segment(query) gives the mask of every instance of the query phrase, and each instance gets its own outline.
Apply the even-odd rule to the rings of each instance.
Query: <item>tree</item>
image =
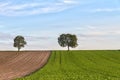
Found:
[[[16,36],[14,39],[14,45],[13,46],[18,48],[18,52],[19,52],[21,48],[25,46],[27,44],[23,36]]]
[[[78,46],[77,42],[77,38],[76,35],[68,34],[61,34],[58,38],[58,42],[60,46],[65,47],[67,46],[68,47],[68,51],[69,51],[69,47],[70,47],[74,48]]]

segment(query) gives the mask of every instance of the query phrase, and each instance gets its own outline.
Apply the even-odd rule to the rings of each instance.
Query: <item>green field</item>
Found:
[[[30,75],[23,78],[17,79],[18,80],[120,80],[120,51],[99,51],[95,50],[97,51],[69,51],[71,52],[63,51],[53,51],[48,63],[47,64],[46,66],[34,73]]]

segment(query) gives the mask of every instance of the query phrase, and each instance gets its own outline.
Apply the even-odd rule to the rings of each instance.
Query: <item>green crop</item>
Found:
[[[85,51],[53,51],[51,56],[47,64],[43,68],[32,74],[23,78],[17,79],[18,80],[120,80],[120,51],[109,50],[99,51],[100,50],[93,51],[87,50]]]

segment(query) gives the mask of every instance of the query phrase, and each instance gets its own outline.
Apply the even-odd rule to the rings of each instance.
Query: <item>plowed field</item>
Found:
[[[46,64],[47,61],[50,55],[50,52],[48,51],[23,51],[18,53],[13,51],[2,51],[4,52],[0,52],[0,80],[9,80],[24,76],[29,74],[35,71],[40,68],[45,64]]]

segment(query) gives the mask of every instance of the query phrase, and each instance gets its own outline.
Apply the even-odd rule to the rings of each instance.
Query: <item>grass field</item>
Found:
[[[120,80],[120,51],[69,51],[71,52],[63,51],[53,51],[48,63],[47,64],[45,67],[30,75],[23,78],[17,79],[18,80]]]

